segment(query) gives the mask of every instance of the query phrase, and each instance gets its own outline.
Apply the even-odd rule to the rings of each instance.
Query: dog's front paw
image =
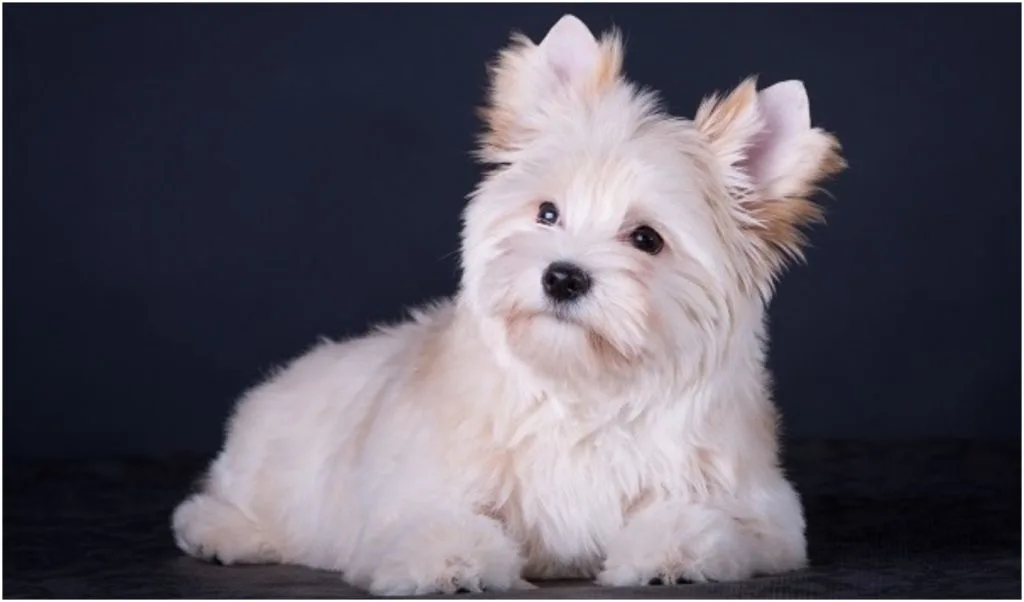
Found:
[[[486,591],[503,591],[511,589],[531,589],[536,587],[520,578],[518,564],[494,564],[480,558],[464,555],[424,557],[417,562],[403,565],[385,565],[378,568],[372,576],[369,588],[370,593],[379,596],[401,596],[439,594],[476,593]]]
[[[609,547],[609,552],[596,583],[601,585],[621,587],[626,586],[669,585],[715,581],[736,581],[754,576],[755,559],[752,541],[744,535],[736,523],[722,512],[693,506],[682,513],[666,511],[662,513],[655,512],[639,517],[624,529]]]
[[[623,562],[614,560],[605,564],[605,568],[598,575],[596,581],[599,585],[613,587],[678,585],[704,582],[733,581],[745,579],[753,576],[753,572],[734,561],[724,558],[706,558],[700,561],[683,558],[677,555],[670,555],[666,560],[642,563]]]
[[[372,594],[382,596],[400,596],[490,591],[502,591],[512,589],[528,589],[534,587],[521,579],[522,560],[515,545],[492,520],[478,516],[468,516],[461,520],[429,521],[412,526],[399,535],[383,541],[380,549],[366,552],[378,554],[369,573],[368,589]]]

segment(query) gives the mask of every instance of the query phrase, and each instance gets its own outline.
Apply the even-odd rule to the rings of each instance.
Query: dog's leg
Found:
[[[368,532],[345,571],[347,581],[376,595],[391,596],[421,595],[435,593],[478,592],[484,590],[526,589],[533,587],[521,579],[522,562],[517,546],[503,531],[495,520],[473,513],[431,513],[420,511],[413,514],[407,514],[378,533]]]
[[[599,585],[628,586],[710,581],[733,581],[748,578],[756,574],[772,574],[802,568],[807,562],[803,518],[798,498],[789,485],[783,482],[748,498],[757,502],[743,503],[732,500],[715,505],[685,501],[664,501],[653,504],[633,517],[609,544],[604,569],[597,578]]]

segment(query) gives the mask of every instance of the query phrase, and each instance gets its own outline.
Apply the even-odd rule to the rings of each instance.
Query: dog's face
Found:
[[[706,99],[693,122],[671,117],[659,110],[655,97],[630,85],[621,75],[622,47],[616,34],[597,41],[583,23],[569,15],[558,22],[539,45],[518,37],[495,64],[480,159],[495,166],[474,194],[465,213],[463,297],[479,315],[494,318],[504,331],[510,350],[521,359],[556,376],[594,378],[627,374],[650,361],[719,346],[764,299],[787,258],[800,256],[800,227],[819,215],[808,197],[817,181],[842,167],[833,138],[810,126],[806,95],[801,84],[789,81],[758,92],[749,80],[725,99]]]

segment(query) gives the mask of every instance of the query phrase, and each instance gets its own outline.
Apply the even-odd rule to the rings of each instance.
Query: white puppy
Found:
[[[802,227],[820,215],[810,198],[820,180],[844,167],[835,138],[811,126],[805,89],[793,80],[759,91],[749,79],[727,96],[706,99],[691,122],[665,114],[653,96],[626,81],[621,71],[623,47],[615,32],[596,39],[581,21],[566,15],[538,45],[518,35],[495,63],[479,158],[491,168],[467,204],[462,250],[463,280],[455,298],[413,313],[413,319],[354,340],[319,345],[243,397],[230,421],[225,446],[210,468],[200,492],[183,501],[172,516],[176,542],[186,553],[227,563],[289,563],[342,572],[348,582],[377,594],[402,595],[532,586],[525,579],[585,577],[616,586],[743,578],[801,568],[807,559],[801,502],[778,465],[776,423],[765,362],[767,304],[779,273],[802,253]]]

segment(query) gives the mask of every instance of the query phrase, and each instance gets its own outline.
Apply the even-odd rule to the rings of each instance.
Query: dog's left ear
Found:
[[[752,234],[761,256],[757,258],[774,271],[786,260],[801,258],[805,240],[800,228],[822,218],[822,210],[811,199],[821,181],[845,168],[838,141],[831,135],[811,125],[809,102],[804,85],[798,81],[785,81],[757,92],[755,79],[745,81],[723,100],[713,95],[701,104],[694,121],[709,143],[739,215],[742,226]]]
[[[602,94],[612,88],[621,74],[623,50],[619,34],[613,30],[598,40],[584,23],[574,16],[566,15],[554,24],[540,43],[536,44],[521,34],[513,35],[512,41],[491,66],[488,102],[481,112],[485,127],[479,155],[484,162],[502,163],[509,161],[516,152],[526,147],[552,116],[560,102]]]

